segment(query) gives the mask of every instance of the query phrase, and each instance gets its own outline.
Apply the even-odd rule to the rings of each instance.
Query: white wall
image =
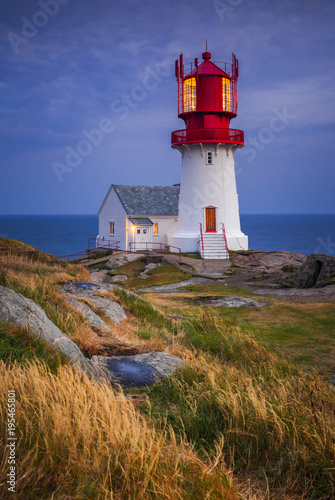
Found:
[[[149,214],[147,215],[142,215],[143,218],[148,217],[153,223],[158,222],[158,235],[153,234],[154,227],[149,225],[148,229],[148,236],[147,241],[154,243],[161,243],[166,244],[168,243],[167,236],[168,232],[175,232],[177,228],[177,216],[154,216]],[[128,219],[127,225],[128,233],[128,243],[127,250],[129,250],[129,242],[134,241],[134,231],[131,229],[132,225]],[[153,245],[152,247],[153,249],[158,248],[158,245]],[[141,217],[141,214],[132,217]],[[135,242],[136,240],[136,236],[135,234]]]
[[[205,227],[205,206],[216,206],[216,212],[217,232],[222,233],[222,221],[225,226],[229,249],[248,249],[248,237],[241,232],[240,223],[238,199],[235,176],[234,157],[235,146],[204,143],[203,145],[195,144],[180,147],[183,156],[182,163],[181,185],[179,203],[178,228],[176,233],[172,235],[171,243],[175,241],[182,245],[182,239],[185,238],[184,251],[190,251],[190,246],[195,245],[199,238],[200,228],[200,222]],[[212,151],[213,164],[207,164],[207,151]]]
[[[127,215],[113,187],[112,188],[99,214],[99,237],[103,236],[105,240],[120,241],[120,249],[127,249],[127,244],[126,221]],[[115,221],[115,235],[110,235],[109,233],[110,229],[109,222],[111,221]]]

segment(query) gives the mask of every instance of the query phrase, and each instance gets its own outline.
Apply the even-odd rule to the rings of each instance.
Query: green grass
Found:
[[[109,271],[108,274],[112,276],[123,274],[127,276],[128,278],[132,278],[136,277],[142,272],[145,270],[146,261],[145,258],[141,258],[136,260],[122,266],[121,266],[114,270]]]
[[[105,269],[106,267],[106,262],[100,262],[102,263],[94,264],[89,266],[89,269]]]
[[[53,372],[57,371],[58,367],[68,363],[65,357],[60,353],[48,347],[44,341],[38,338],[26,329],[10,325],[8,323],[0,322],[0,360],[12,363],[16,362],[22,364],[39,360],[48,366]]]
[[[245,333],[232,322],[227,323],[215,309],[181,323],[172,322],[145,302],[121,293],[119,297],[134,315],[147,321],[145,335],[166,335],[166,330],[171,331],[190,354],[189,366],[175,376],[163,380],[153,387],[136,392],[144,392],[150,400],[142,405],[142,411],[162,427],[166,421],[178,436],[186,438],[202,457],[213,454],[219,446],[227,463],[233,467],[236,474],[256,480],[264,480],[271,485],[272,498],[310,498],[319,499],[332,498],[335,492],[334,485],[335,456],[334,452],[335,432],[334,418],[335,394],[315,373],[304,374],[282,356],[276,357],[251,334]]]
[[[145,279],[140,278],[136,277],[123,282],[124,287],[130,290],[134,289],[138,289],[146,287],[156,286],[160,285],[177,283],[191,278],[190,274],[185,274],[174,266],[169,264],[165,264],[152,270],[147,273],[149,277]]]

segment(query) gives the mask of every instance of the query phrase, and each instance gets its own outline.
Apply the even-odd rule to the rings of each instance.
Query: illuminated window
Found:
[[[109,223],[110,229],[109,233],[110,235],[114,235],[115,233],[115,223],[114,221],[110,221]]]
[[[140,229],[137,229],[137,234],[140,234],[141,233]]]
[[[154,235],[158,235],[158,223],[156,223],[158,222],[154,223],[153,228],[153,233]]]
[[[213,164],[213,153],[212,151],[208,151],[207,154],[207,164]]]
[[[231,81],[227,78],[222,78],[223,90],[223,111],[231,111]]]
[[[184,79],[183,88],[183,98],[184,102],[183,111],[186,112],[195,111],[196,109],[196,82],[195,78],[189,78],[185,80]]]

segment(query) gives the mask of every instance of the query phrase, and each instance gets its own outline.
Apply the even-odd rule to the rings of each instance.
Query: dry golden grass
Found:
[[[171,428],[168,439],[163,431],[153,428],[121,394],[116,400],[112,390],[103,386],[95,386],[87,379],[82,379],[69,367],[60,368],[57,375],[53,375],[42,365],[38,363],[21,368],[16,365],[9,367],[0,361],[0,391],[1,439],[3,448],[6,444],[7,390],[15,390],[16,395],[17,471],[17,491],[21,499],[57,499],[72,498],[81,500],[85,498],[104,499],[179,499],[224,499],[231,500],[239,498],[234,492],[230,473],[226,470],[219,445],[211,460],[200,460],[191,448],[182,442],[177,441]],[[10,497],[4,486],[8,472],[7,453],[4,453],[0,461],[0,478],[3,499]]]

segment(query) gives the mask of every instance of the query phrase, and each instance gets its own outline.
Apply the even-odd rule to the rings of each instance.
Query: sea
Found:
[[[281,251],[296,252],[305,254],[320,253],[331,255],[335,255],[335,214],[288,215],[240,214],[242,231],[249,236],[249,248],[267,251]],[[88,239],[96,237],[98,233],[98,217],[94,215],[9,215],[0,217],[0,237],[19,240],[43,251],[59,257],[74,254],[85,250],[88,246]]]

